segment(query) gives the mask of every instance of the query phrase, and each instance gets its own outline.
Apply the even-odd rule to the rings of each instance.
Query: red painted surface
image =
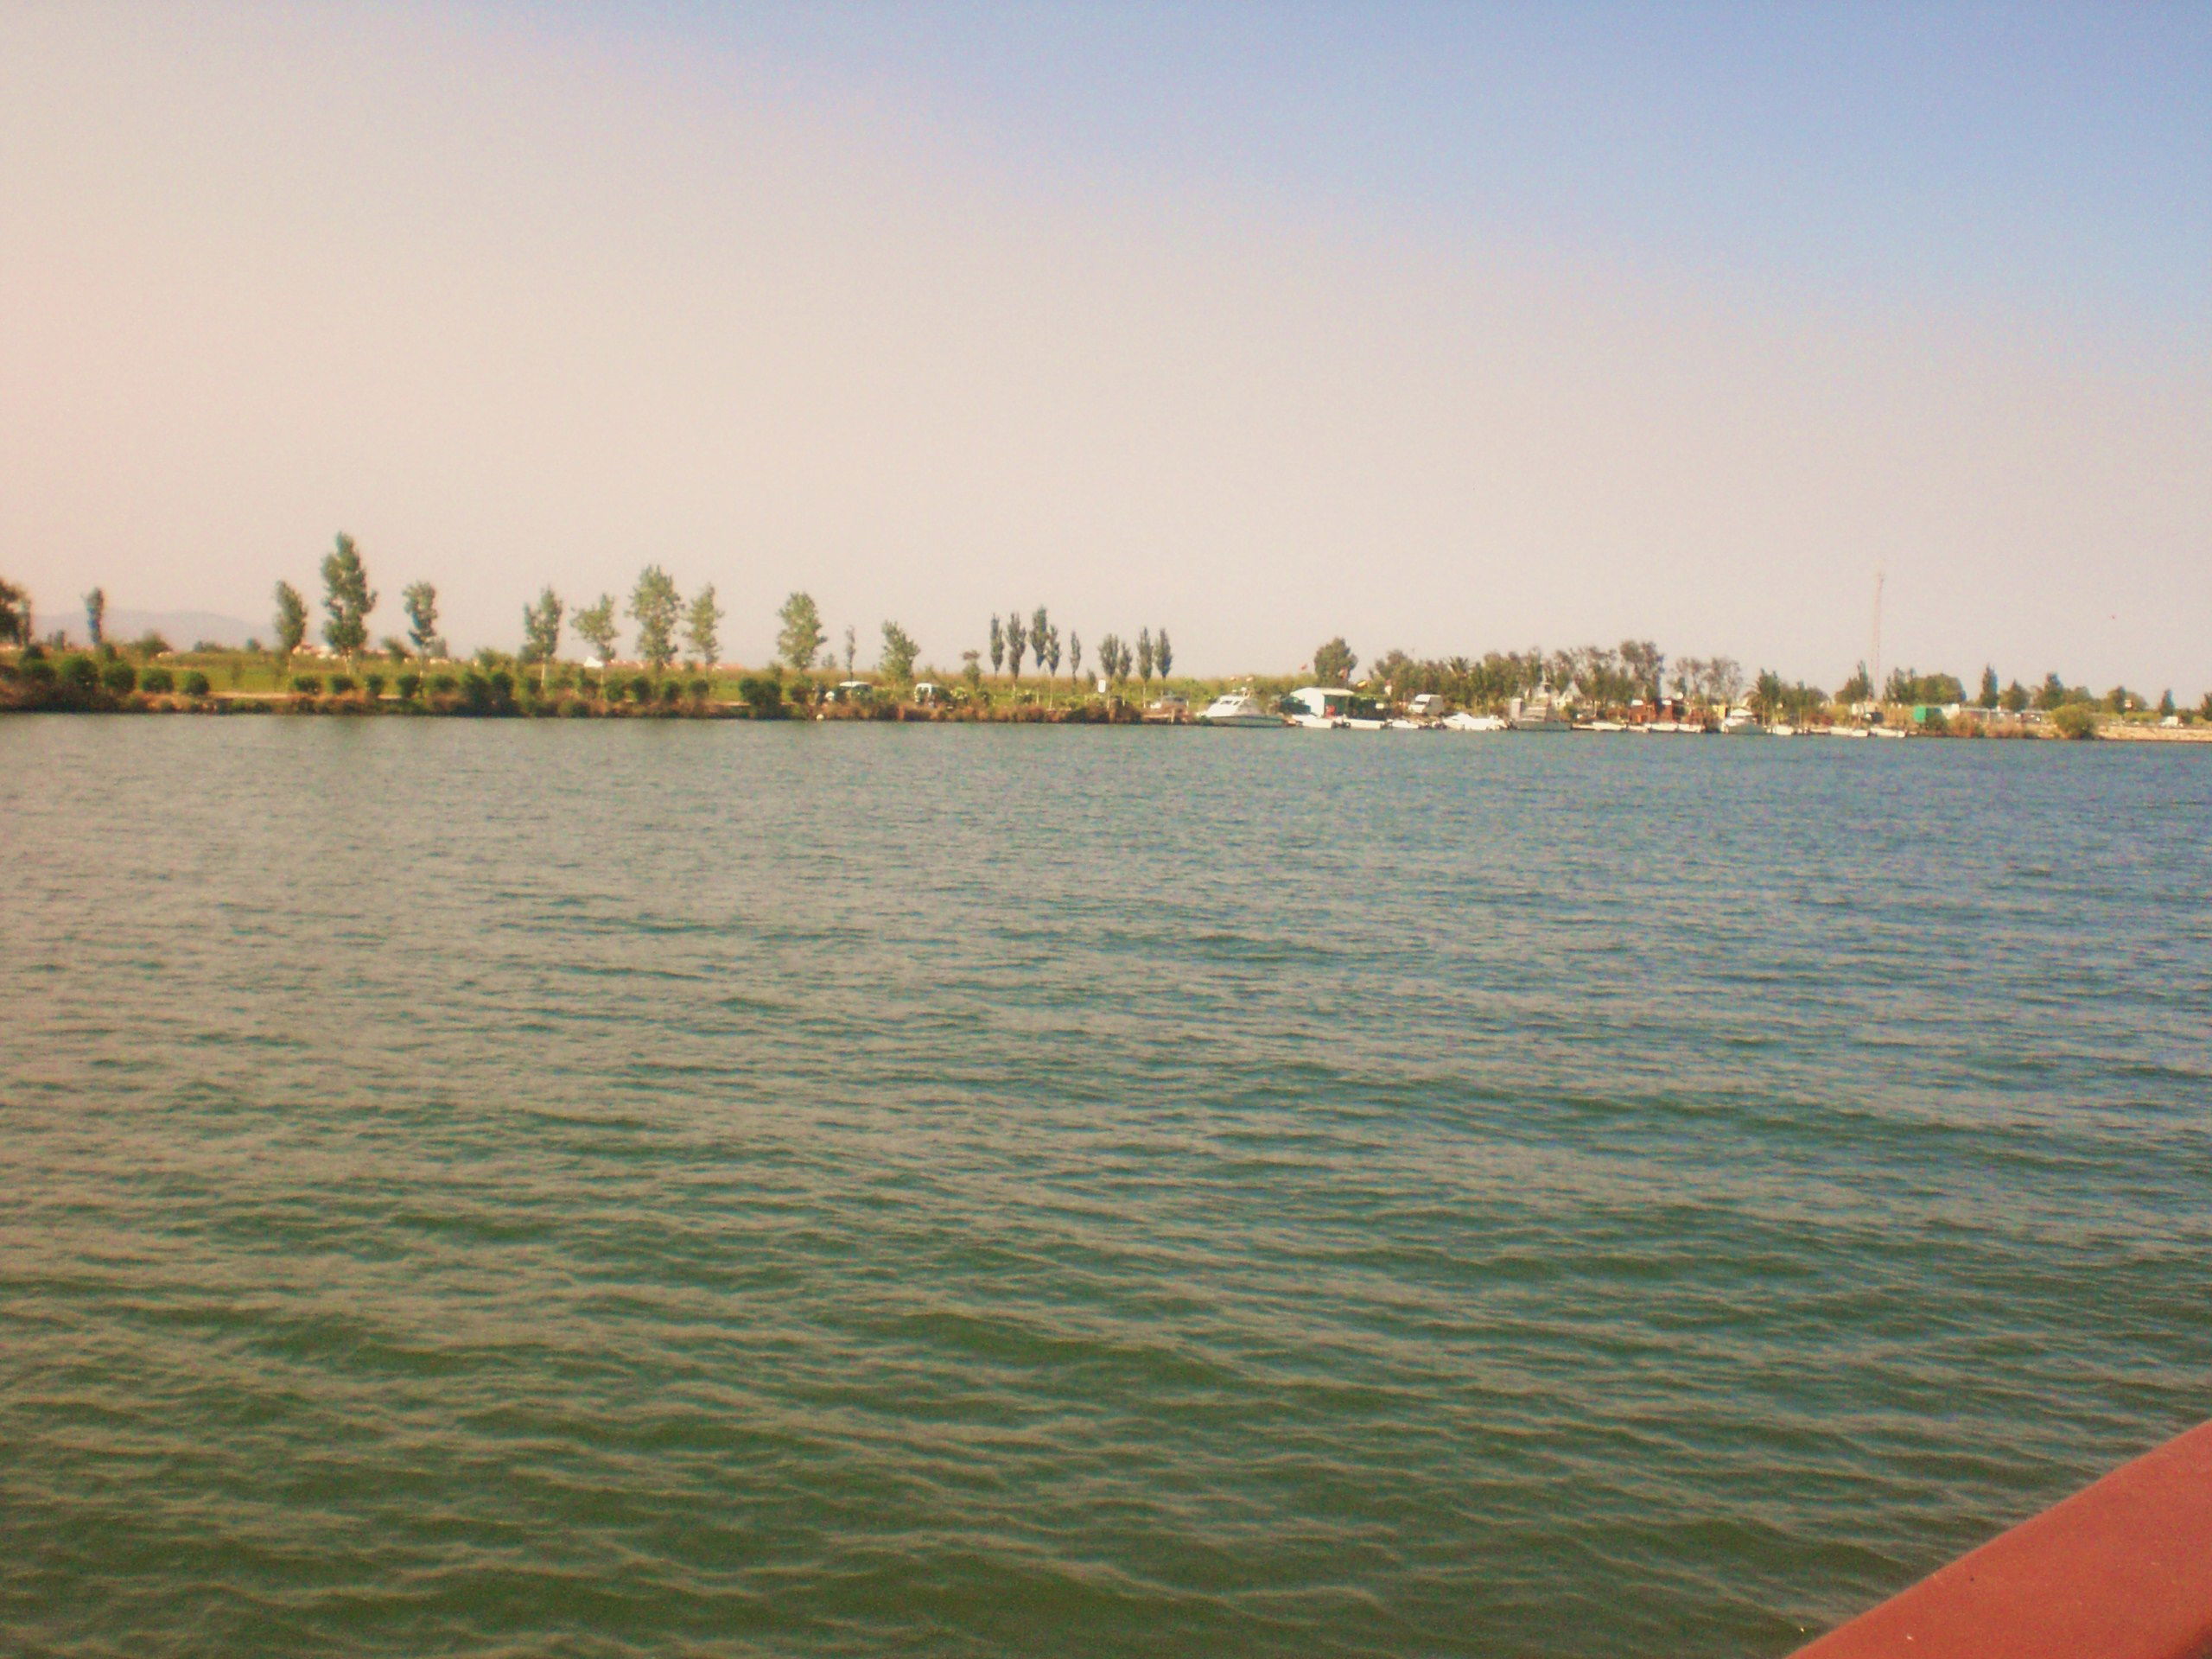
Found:
[[[1801,1650],[1796,1659],[2190,1659],[2212,1656],[2212,1422],[2208,1422],[2107,1476]]]

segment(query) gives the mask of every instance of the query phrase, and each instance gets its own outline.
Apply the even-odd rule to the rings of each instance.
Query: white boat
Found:
[[[1770,734],[1776,737],[1793,737],[1800,734],[1799,730],[1796,726],[1787,723],[1777,723],[1770,728]]]
[[[1309,729],[1385,729],[1389,723],[1376,701],[1342,687],[1306,686],[1291,691],[1284,702],[1293,723]]]
[[[1287,722],[1284,716],[1262,706],[1249,689],[1230,692],[1216,699],[1195,716],[1200,724],[1231,727],[1284,727]]]
[[[1501,717],[1491,715],[1478,715],[1462,710],[1446,716],[1440,723],[1444,729],[1465,733],[1483,733],[1501,732],[1508,729],[1508,722]]]
[[[1508,722],[1515,731],[1553,732],[1564,733],[1573,730],[1572,725],[1560,701],[1548,685],[1543,685],[1529,696],[1514,698],[1509,705]]]
[[[1604,733],[1621,732],[1626,729],[1624,723],[1618,721],[1599,719],[1578,725],[1575,730]]]
[[[1767,734],[1766,729],[1750,709],[1738,708],[1729,709],[1724,715],[1720,726],[1721,734],[1732,736],[1763,736]]]

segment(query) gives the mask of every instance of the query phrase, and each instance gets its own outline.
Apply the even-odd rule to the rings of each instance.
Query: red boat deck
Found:
[[[2126,1465],[1800,1650],[1796,1659],[2208,1659],[2212,1654],[2212,1421]]]

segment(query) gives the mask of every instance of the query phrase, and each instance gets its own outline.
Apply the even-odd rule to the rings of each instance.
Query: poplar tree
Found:
[[[571,622],[573,631],[593,646],[594,654],[603,669],[613,664],[618,632],[615,618],[616,601],[611,594],[603,593],[594,604],[575,613]]]
[[[283,672],[289,672],[289,661],[304,641],[308,623],[308,610],[302,594],[287,582],[280,581],[274,589],[275,612],[273,624]]]
[[[918,651],[916,642],[894,621],[886,620],[881,626],[883,649],[880,663],[880,671],[893,683],[903,685],[911,682]]]
[[[709,583],[696,594],[685,613],[684,635],[702,667],[711,670],[720,659],[718,626],[725,613],[717,606],[715,587]]]
[[[1154,643],[1148,628],[1141,628],[1136,651],[1136,662],[1139,677],[1147,689],[1154,671],[1155,657]]]
[[[826,640],[817,606],[810,595],[802,590],[791,593],[779,611],[779,654],[794,671],[804,672],[811,668]]]
[[[409,585],[403,592],[403,607],[409,621],[409,639],[425,670],[440,643],[437,633],[438,607],[436,589],[429,582],[419,580]]]
[[[1079,634],[1071,631],[1068,639],[1071,680],[1080,680],[1084,652],[1084,648]]]
[[[640,572],[628,606],[628,614],[638,623],[637,646],[639,657],[658,674],[666,669],[676,655],[675,631],[682,608],[679,593],[667,573],[656,563],[648,565]]]
[[[105,641],[104,624],[106,604],[104,588],[97,586],[84,595],[89,644],[96,650]]]
[[[1001,671],[1004,658],[1005,638],[1001,621],[994,613],[990,619],[989,635],[989,658],[994,676]]]
[[[1173,652],[1167,631],[1163,626],[1155,635],[1154,647],[1154,660],[1160,677],[1166,682],[1171,673],[1173,663]]]
[[[1009,613],[1005,627],[1005,640],[1008,671],[1011,680],[1018,683],[1023,656],[1029,642],[1025,624],[1018,613]]]
[[[856,652],[856,631],[849,623],[844,630],[843,655],[846,677],[849,679],[853,676]]]
[[[563,601],[550,586],[544,588],[537,601],[524,607],[524,664],[536,663],[541,669],[541,690],[549,683],[550,664],[556,655],[564,607]]]
[[[336,537],[334,549],[322,562],[321,573],[326,590],[324,607],[327,618],[322,631],[327,645],[346,658],[350,672],[357,667],[358,654],[368,641],[367,615],[374,610],[378,596],[369,588],[365,570],[352,537],[341,532]]]
[[[13,583],[0,578],[0,640],[26,646],[30,641],[30,606],[27,591]]]

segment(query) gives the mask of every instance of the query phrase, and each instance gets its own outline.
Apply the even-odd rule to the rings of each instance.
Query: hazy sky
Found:
[[[214,609],[262,623],[279,575],[307,588],[335,530],[358,537],[396,632],[404,582],[436,582],[456,644],[516,643],[519,606],[548,581],[575,601],[626,587],[645,561],[721,590],[733,655],[765,657],[785,593],[811,589],[835,632],[897,618],[947,666],[1000,610],[1044,603],[1086,638],[1165,624],[1194,671],[1289,670],[1339,631],[1364,658],[1651,637],[1675,655],[1724,652],[1834,686],[1866,652],[1873,573],[1887,569],[1886,662],[2202,692],[2212,669],[2212,7],[1433,6],[121,8],[0,0],[0,572],[29,583],[49,623],[99,582],[118,607]]]

